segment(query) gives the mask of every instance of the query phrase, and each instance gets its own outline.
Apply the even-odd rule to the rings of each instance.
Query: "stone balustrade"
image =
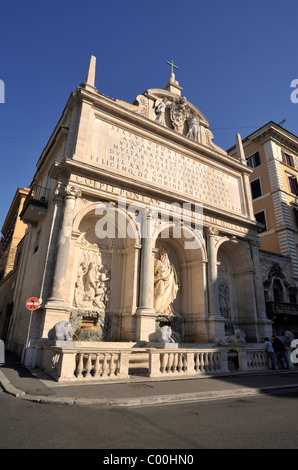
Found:
[[[271,363],[268,355],[266,351],[265,347],[253,348],[241,348],[237,349],[239,365],[239,371],[258,371],[271,369]],[[295,366],[290,359],[291,348],[287,348],[287,352],[289,360],[290,368],[295,370]],[[276,362],[278,369],[280,366],[277,354],[276,355]]]
[[[128,375],[128,369],[125,370],[125,374],[123,374],[123,359],[124,355],[121,351],[87,352],[80,351],[76,355],[76,367],[74,373],[74,375],[78,378],[115,378],[123,377]]]
[[[149,355],[149,370],[148,375],[151,377],[163,377],[167,376],[171,377],[180,376],[189,376],[222,373],[228,372],[227,349],[219,348],[217,349],[169,349],[165,350],[155,349],[148,349]]]
[[[229,373],[229,359],[231,354],[236,355],[237,359],[237,372],[254,372],[270,369],[267,353],[263,347],[241,347],[231,350],[222,347],[205,349],[175,348],[158,349],[154,348],[142,348],[138,349],[128,348],[82,347],[53,345],[43,344],[43,350],[41,368],[49,375],[58,381],[99,380],[116,380],[129,378],[130,368],[136,367],[133,353],[138,353],[142,360],[142,367],[148,366],[142,374],[152,378],[179,378],[191,376],[210,376]]]
[[[265,349],[254,349],[242,348],[238,350],[239,369],[243,371],[249,371],[268,370],[268,356]]]
[[[88,380],[104,380],[123,379],[128,378],[130,349],[88,348],[83,349],[74,347],[54,346],[44,345],[43,351],[41,368],[49,375],[58,381],[76,381],[81,379]]]

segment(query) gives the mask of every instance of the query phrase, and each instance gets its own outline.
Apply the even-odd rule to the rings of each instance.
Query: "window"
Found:
[[[15,268],[17,268],[19,266],[21,255],[20,251],[17,255],[15,262]]]
[[[250,183],[251,187],[252,197],[254,199],[261,196],[262,194],[261,188],[260,179],[256,179]]]
[[[298,195],[298,189],[297,178],[295,176],[291,175],[289,176],[288,177],[290,190],[292,194],[297,195]]]
[[[282,302],[283,300],[283,290],[281,282],[279,279],[274,279],[273,286],[273,293],[274,301],[277,302]]]
[[[254,168],[260,165],[260,159],[259,152],[254,153],[254,154],[247,158],[247,165],[252,168]]]
[[[283,150],[281,151],[282,155],[282,159],[284,163],[294,168],[295,168],[294,160],[292,156],[286,153]]]
[[[257,221],[258,222],[264,225],[264,228],[260,231],[262,232],[267,231],[266,221],[265,216],[265,212],[263,211],[261,211],[259,212],[255,214],[254,214]]]
[[[293,207],[293,211],[294,219],[296,226],[297,229],[298,227],[298,208]]]
[[[39,230],[36,235],[35,244],[33,253],[37,252],[39,247],[40,234],[41,230]]]

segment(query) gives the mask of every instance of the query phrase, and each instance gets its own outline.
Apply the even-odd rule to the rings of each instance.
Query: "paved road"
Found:
[[[110,408],[43,404],[18,399],[0,390],[0,421],[1,449],[104,449],[98,456],[99,460],[105,458],[105,450],[133,449],[151,449],[189,449],[187,456],[192,450],[205,449],[297,449],[298,421],[298,392],[262,396],[262,395],[243,398],[239,397],[202,402],[127,408],[114,407]]]

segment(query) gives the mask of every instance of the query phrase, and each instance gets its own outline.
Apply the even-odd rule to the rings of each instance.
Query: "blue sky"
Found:
[[[164,88],[168,80],[170,69],[165,61],[173,59],[178,68],[176,78],[183,89],[182,94],[205,114],[210,123],[215,143],[226,150],[235,143],[235,134],[239,132],[244,137],[271,120],[278,123],[286,119],[284,127],[298,136],[298,105],[291,102],[291,81],[298,78],[297,30],[298,0],[212,0],[207,1],[195,0],[93,0],[54,0],[50,2],[13,0],[1,4],[0,57],[0,78],[5,84],[5,103],[0,103],[0,230],[16,190],[31,184],[38,159],[60,117],[70,93],[85,80],[90,56],[95,55],[97,59],[96,87],[101,93],[133,103],[136,96],[150,88]]]

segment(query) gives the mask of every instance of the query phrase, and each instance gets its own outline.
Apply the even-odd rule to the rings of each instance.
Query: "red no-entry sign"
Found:
[[[40,303],[38,299],[34,297],[30,297],[26,302],[26,306],[28,310],[35,310],[39,307]]]

